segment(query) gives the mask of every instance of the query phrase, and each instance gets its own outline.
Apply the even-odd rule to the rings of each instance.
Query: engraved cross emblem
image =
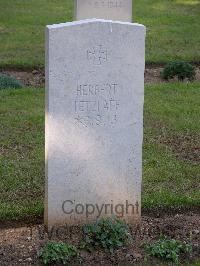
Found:
[[[87,52],[87,59],[93,63],[95,65],[102,65],[102,63],[107,61],[108,59],[108,55],[107,51],[102,45],[98,45],[98,46],[91,48],[93,49],[88,49]]]

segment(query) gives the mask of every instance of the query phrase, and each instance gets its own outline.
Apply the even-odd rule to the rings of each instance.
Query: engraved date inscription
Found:
[[[105,7],[108,8],[122,8],[124,5],[124,1],[120,0],[97,0],[93,1],[93,0],[89,2],[89,4],[97,8]]]

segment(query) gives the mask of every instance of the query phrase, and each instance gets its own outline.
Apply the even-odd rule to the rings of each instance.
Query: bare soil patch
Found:
[[[117,250],[112,254],[100,250],[98,251],[88,252],[84,250],[80,251],[83,258],[83,265],[130,265],[134,264],[139,265],[143,265],[145,257],[144,251],[141,245],[144,243],[151,243],[158,239],[160,235],[165,235],[171,238],[175,238],[184,241],[190,241],[193,246],[193,254],[189,257],[182,258],[182,262],[193,261],[200,257],[200,214],[191,212],[187,214],[166,215],[159,218],[143,216],[140,226],[130,227],[130,230],[134,240],[132,244],[126,247],[121,248]],[[82,239],[82,232],[81,228],[77,226],[69,228],[64,227],[54,230],[52,230],[48,235],[43,224],[30,224],[25,226],[14,228],[4,228],[0,229],[0,259],[1,265],[40,265],[37,256],[37,250],[45,244],[48,240],[68,242],[77,246],[78,247]],[[154,259],[149,259],[149,263],[156,266]]]
[[[200,136],[198,135],[176,135],[172,136],[161,136],[158,140],[159,143],[167,145],[172,151],[176,154],[177,158],[182,159],[191,163],[196,164],[200,164]]]
[[[160,73],[163,69],[163,67],[156,66],[152,65],[154,66],[147,66],[145,70],[145,82],[146,84],[159,83],[166,83],[170,82],[179,81],[176,78],[168,81],[164,80],[160,77]],[[200,67],[198,66],[196,66],[196,74],[195,79],[196,81],[200,81]],[[183,81],[186,82],[190,82],[187,80]]]
[[[44,87],[45,79],[45,77],[44,70],[43,70],[24,71],[18,70],[6,70],[0,72],[11,76],[21,81],[25,86],[38,87]],[[151,65],[147,65],[149,66],[146,66],[145,75],[145,82],[146,84],[159,83],[164,83],[168,82],[160,78],[160,72],[162,71],[163,67]],[[198,65],[196,68],[196,81],[200,81],[200,68]],[[174,80],[170,80],[173,81],[177,81],[175,78]],[[189,81],[184,81],[187,82]]]
[[[2,74],[5,74],[15,78],[20,81],[24,84],[24,86],[36,87],[36,88],[40,87],[44,87],[45,81],[45,75],[43,70],[24,71],[20,70],[4,70],[6,71],[1,71]]]

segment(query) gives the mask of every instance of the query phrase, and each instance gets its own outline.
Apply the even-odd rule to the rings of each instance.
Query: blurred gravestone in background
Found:
[[[102,19],[131,22],[132,20],[132,0],[80,0],[75,0],[75,20],[80,20],[93,18]]]

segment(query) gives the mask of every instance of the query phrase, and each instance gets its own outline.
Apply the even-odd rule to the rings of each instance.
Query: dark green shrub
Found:
[[[168,63],[161,73],[161,77],[167,80],[176,77],[178,78],[178,80],[182,81],[186,78],[190,79],[188,80],[193,80],[195,77],[195,67],[190,64],[186,62],[180,61],[175,61]]]
[[[21,88],[23,87],[21,83],[22,82],[20,82],[17,80],[9,76],[2,74],[0,74],[0,89],[13,88],[18,89],[16,88]]]
[[[115,217],[111,217],[113,218],[107,218],[98,220],[97,222],[93,224],[87,225],[83,228],[84,234],[84,247],[89,248],[102,248],[110,251],[111,253],[116,248],[118,248],[126,244],[130,243],[131,239],[131,236],[125,223],[119,219]]]
[[[38,256],[40,260],[43,265],[51,265],[60,264],[64,265],[68,264],[74,260],[78,258],[78,252],[76,248],[72,245],[61,243],[49,242],[38,252]]]
[[[146,253],[150,256],[154,256],[159,258],[173,261],[176,264],[178,264],[180,255],[184,253],[186,254],[188,253],[189,255],[192,251],[192,247],[191,245],[184,242],[179,241],[174,239],[168,239],[165,237],[157,241],[153,244],[147,244],[144,246],[145,248]]]

